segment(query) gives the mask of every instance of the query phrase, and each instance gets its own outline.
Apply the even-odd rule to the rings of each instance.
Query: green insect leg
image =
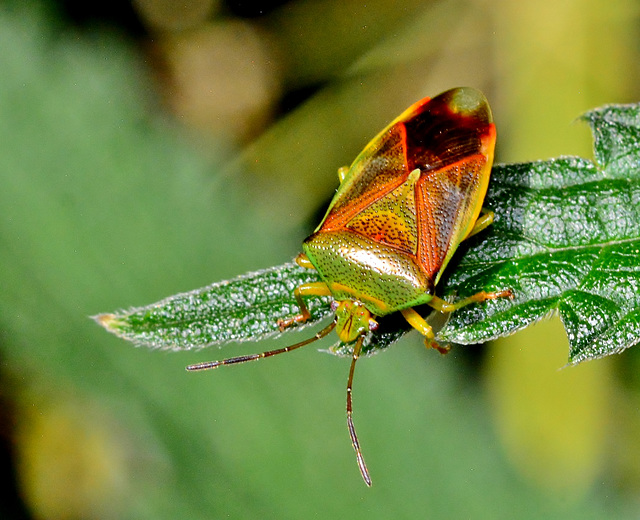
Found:
[[[513,293],[510,289],[492,292],[481,291],[466,298],[461,299],[454,303],[449,303],[435,295],[428,303],[434,309],[444,313],[450,313],[472,303],[477,303],[492,299],[503,298],[513,298]]]
[[[450,313],[472,303],[479,303],[490,299],[503,298],[513,298],[512,290],[508,289],[506,290],[491,292],[482,291],[453,303],[449,303],[434,295],[427,304],[439,312],[446,313]],[[435,336],[432,328],[420,314],[412,308],[400,310],[404,317],[410,325],[421,333],[425,338],[425,343],[428,348],[433,348],[437,350],[442,354],[449,353],[450,346],[442,346],[435,341]]]
[[[331,294],[330,290],[324,282],[313,282],[298,286],[294,291],[294,296],[300,310],[300,313],[289,318],[283,319],[279,319],[277,323],[280,331],[284,331],[287,328],[297,323],[303,323],[310,318],[310,313],[306,304],[302,296],[330,296]]]
[[[494,219],[494,212],[482,207],[481,214],[476,221],[473,227],[469,233],[465,238],[465,240],[478,233],[486,228],[491,225]]]
[[[420,314],[412,308],[411,308],[401,310],[401,313],[410,325],[421,333],[425,338],[425,345],[429,348],[433,348],[443,354],[449,353],[450,347],[448,346],[442,346],[435,341],[435,336],[432,328]]]
[[[304,253],[299,253],[295,259],[295,262],[301,267],[309,269],[315,269],[315,267]]]

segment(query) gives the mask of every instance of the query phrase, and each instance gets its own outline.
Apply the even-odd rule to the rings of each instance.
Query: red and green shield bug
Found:
[[[451,304],[435,295],[435,288],[443,272],[460,243],[489,225],[494,215],[482,209],[492,166],[496,133],[489,105],[484,95],[474,88],[454,88],[432,99],[426,98],[411,106],[377,135],[357,157],[351,166],[338,169],[340,185],[322,221],[313,234],[303,242],[303,252],[295,259],[300,266],[317,270],[321,281],[301,285],[293,291],[301,313],[278,321],[281,330],[311,318],[304,297],[329,296],[333,298],[334,321],[311,338],[291,346],[262,353],[191,365],[187,370],[202,370],[259,359],[299,348],[325,336],[335,328],[341,341],[354,346],[347,384],[347,422],[359,469],[367,485],[372,485],[362,454],[352,419],[352,384],[355,364],[360,354],[365,336],[377,328],[376,317],[400,311],[411,326],[425,336],[426,343],[444,353],[446,349],[435,344],[433,329],[413,307],[425,304],[440,312],[451,312],[471,303],[512,295],[511,291],[481,292]]]

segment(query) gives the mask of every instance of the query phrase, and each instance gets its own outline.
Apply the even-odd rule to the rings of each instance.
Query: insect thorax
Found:
[[[314,233],[303,244],[303,249],[332,293],[336,300],[356,299],[362,301],[372,314],[380,316],[402,309],[426,303],[433,297],[433,283],[422,271],[411,256],[402,253],[392,247],[382,244],[348,231],[335,231]]]

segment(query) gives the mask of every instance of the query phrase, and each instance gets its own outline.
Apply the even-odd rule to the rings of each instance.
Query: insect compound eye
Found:
[[[335,300],[333,300],[330,305],[331,310],[334,312],[338,309],[340,303]]]
[[[373,331],[377,330],[379,326],[378,322],[374,319],[370,319],[368,328],[370,329],[368,330],[373,332]]]

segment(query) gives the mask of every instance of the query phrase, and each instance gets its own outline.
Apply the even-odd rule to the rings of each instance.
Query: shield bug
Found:
[[[335,328],[341,341],[354,346],[347,384],[347,424],[361,474],[367,485],[372,485],[352,420],[352,384],[355,364],[360,354],[365,336],[377,328],[376,317],[398,312],[425,337],[426,343],[444,353],[446,349],[435,344],[433,329],[413,307],[425,304],[440,312],[451,312],[471,303],[512,295],[511,291],[481,292],[453,303],[449,303],[435,295],[435,288],[452,256],[461,242],[488,226],[493,221],[493,214],[482,209],[492,166],[496,133],[489,105],[484,95],[473,88],[454,88],[432,99],[426,98],[411,106],[376,136],[356,158],[351,166],[338,169],[340,185],[320,225],[302,244],[303,252],[295,259],[300,266],[317,270],[321,281],[300,285],[294,292],[300,313],[278,321],[281,330],[310,318],[305,297],[329,296],[333,298],[334,321],[311,338],[291,346],[262,353],[191,365],[187,370],[202,370],[264,358],[299,348],[325,336]]]

